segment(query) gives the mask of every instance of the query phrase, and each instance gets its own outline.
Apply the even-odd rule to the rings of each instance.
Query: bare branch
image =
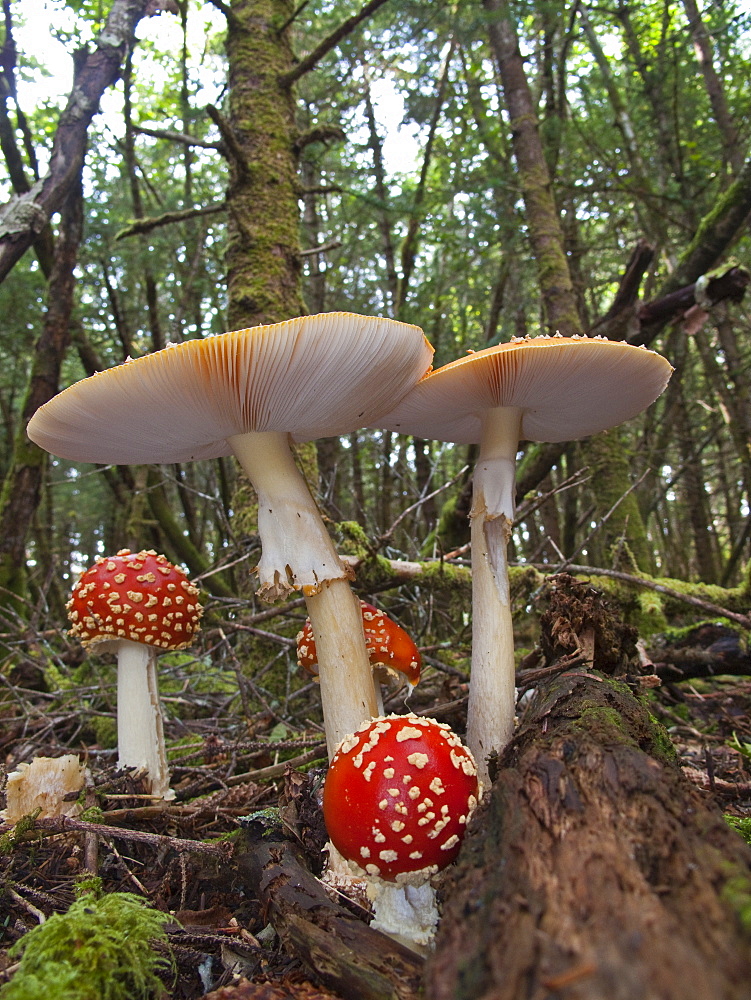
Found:
[[[151,217],[135,220],[127,227],[119,231],[116,235],[116,241],[134,235],[141,235],[167,225],[199,217],[216,214],[226,209],[226,202],[222,201],[211,205],[174,212],[168,212],[156,217]]]
[[[188,146],[212,149],[226,155],[226,151],[223,142],[203,140],[180,132],[169,130],[154,129],[143,126],[133,126],[133,130],[137,133],[147,135],[151,137],[179,143]]]
[[[325,253],[338,248],[343,244],[337,239],[326,244],[322,244],[317,246],[300,251],[300,256],[309,256],[321,253]]]
[[[306,57],[299,62],[290,72],[280,75],[279,84],[284,87],[289,87],[318,64],[324,56],[357,27],[361,22],[367,18],[386,2],[386,0],[369,0],[360,11],[344,21]]]
[[[234,163],[239,175],[247,176],[249,169],[246,155],[239,142],[230,123],[214,105],[208,104],[206,108],[206,112],[219,129],[223,142],[225,157]]]

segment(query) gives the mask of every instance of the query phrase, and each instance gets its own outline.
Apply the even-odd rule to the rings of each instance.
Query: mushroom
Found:
[[[235,454],[258,494],[258,524],[263,552],[258,566],[259,596],[268,601],[284,598],[291,590],[302,590],[318,647],[322,705],[329,749],[377,711],[358,604],[349,587],[349,570],[339,558],[290,449],[290,440],[299,442],[346,433],[372,422],[397,403],[429,368],[433,350],[419,328],[387,319],[333,312],[182,343],[125,363],[76,383],[42,406],[31,419],[27,433],[40,447],[69,460],[105,463],[172,463]]]
[[[419,681],[421,669],[421,655],[410,635],[383,611],[361,600],[360,604],[364,634],[369,660],[373,671],[378,714],[383,715],[383,708],[380,686],[381,681],[391,676],[403,676],[411,691]],[[312,675],[318,676],[317,650],[310,619],[307,619],[303,628],[296,636],[298,665]]]
[[[412,714],[378,717],[346,738],[334,753],[325,781],[323,796],[324,820],[332,844],[356,872],[365,876],[368,894],[375,907],[373,926],[413,946],[428,945],[438,919],[430,877],[454,861],[479,795],[477,768],[472,754],[446,724]]]
[[[30,763],[19,763],[16,769],[7,774],[6,792],[6,808],[0,811],[0,819],[13,826],[30,813],[40,817],[77,816],[82,811],[79,795],[85,784],[86,769],[76,754],[67,754],[56,758],[35,756]]]
[[[474,472],[471,524],[473,629],[472,663],[468,707],[467,742],[478,763],[482,783],[488,788],[487,755],[504,747],[513,734],[515,701],[514,647],[507,565],[507,546],[514,519],[515,461],[520,440],[559,442],[590,436],[631,418],[651,404],[665,388],[673,368],[666,359],[647,349],[601,338],[544,336],[519,339],[469,354],[430,373],[387,415],[374,426],[425,438],[481,445]]]
[[[114,556],[97,558],[94,565],[82,573],[66,606],[72,626],[69,634],[78,638],[84,647],[117,654],[117,715],[119,768],[145,768],[150,794],[161,798],[170,798],[169,777],[157,680],[156,655],[158,650],[179,650],[188,646],[198,630],[202,609],[197,599],[199,592],[183,571],[152,550],[135,553],[123,548]]]

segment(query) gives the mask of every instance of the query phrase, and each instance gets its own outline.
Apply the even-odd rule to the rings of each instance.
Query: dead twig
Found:
[[[114,826],[94,823],[70,817],[61,816],[57,817],[35,819],[30,829],[56,834],[72,831],[96,834],[100,837],[109,837],[146,844],[158,849],[169,849],[181,853],[195,853],[226,860],[233,850],[230,844],[212,845],[200,842]],[[4,823],[0,827],[0,832],[7,832],[13,828]],[[123,810],[123,819],[127,820],[130,810]],[[169,815],[170,809],[159,810],[161,814]]]

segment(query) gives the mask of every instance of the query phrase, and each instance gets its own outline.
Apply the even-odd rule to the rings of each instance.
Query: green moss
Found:
[[[677,751],[667,730],[655,716],[649,713],[649,718],[653,747],[651,751],[651,756],[660,761],[672,765],[677,765],[681,762]]]
[[[748,845],[751,846],[751,817],[738,817],[725,814],[724,818],[730,827],[737,831]]]
[[[364,529],[355,521],[342,521],[337,523],[336,527],[339,538],[339,552],[361,559],[367,559],[372,553],[372,545]]]
[[[114,892],[100,897],[88,891],[72,904],[66,913],[53,915],[44,923],[32,929],[14,945],[10,952],[12,958],[20,959],[20,966],[10,982],[0,989],[1,1000],[37,1000],[44,995],[60,1000],[128,1000],[162,996],[165,992],[159,975],[172,967],[172,961],[154,950],[151,943],[168,941],[164,925],[171,917],[149,908],[145,901],[134,895]]]
[[[605,743],[612,742],[622,745],[638,746],[637,742],[626,732],[622,717],[616,709],[606,705],[587,705],[572,724],[572,729],[590,733],[596,741]]]
[[[98,899],[103,895],[103,883],[101,877],[87,873],[76,878],[74,885],[74,892],[77,899],[87,895],[91,895]]]
[[[637,608],[636,613],[631,619],[629,623],[634,625],[641,636],[649,636],[664,631],[667,626],[667,620],[664,610],[663,601],[658,593],[649,589],[643,589],[637,593],[636,602]]]
[[[735,874],[728,878],[721,891],[721,898],[736,914],[742,926],[747,932],[751,932],[751,880],[746,874]]]
[[[38,808],[34,813],[23,817],[15,824],[13,828],[6,833],[0,836],[0,856],[11,854],[19,842],[26,840],[26,836],[29,832],[34,830],[34,820],[40,811]],[[40,840],[43,834],[38,833]]]
[[[112,749],[117,747],[117,724],[115,719],[108,716],[97,715],[90,718],[88,722],[88,726],[93,732],[95,738],[95,742],[101,747],[107,749]]]
[[[81,812],[80,819],[86,822],[93,823],[104,823],[103,809],[99,806],[91,806]]]

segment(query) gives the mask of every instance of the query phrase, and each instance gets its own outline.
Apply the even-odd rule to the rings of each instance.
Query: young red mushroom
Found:
[[[410,714],[377,718],[344,740],[332,758],[324,787],[323,802],[324,817],[330,840],[341,855],[364,872],[375,911],[373,926],[409,943],[425,946],[430,940],[438,917],[429,878],[454,860],[479,796],[477,769],[473,756],[447,724]]]
[[[379,688],[382,675],[401,676],[405,679],[411,691],[419,681],[421,669],[421,655],[410,635],[383,611],[368,603],[360,601],[365,639],[370,663],[373,670],[380,715],[384,712]],[[317,649],[311,623],[308,617],[303,628],[297,635],[297,657],[299,666],[314,676],[318,675]]]
[[[150,794],[163,798],[171,797],[156,670],[156,650],[178,650],[188,646],[198,630],[202,609],[197,599],[199,592],[181,569],[151,550],[135,553],[123,548],[114,556],[97,558],[94,565],[82,574],[75,586],[67,606],[71,627],[69,634],[78,638],[87,649],[96,645],[97,651],[117,653],[117,686],[118,766],[124,768],[143,768],[147,771]]]

